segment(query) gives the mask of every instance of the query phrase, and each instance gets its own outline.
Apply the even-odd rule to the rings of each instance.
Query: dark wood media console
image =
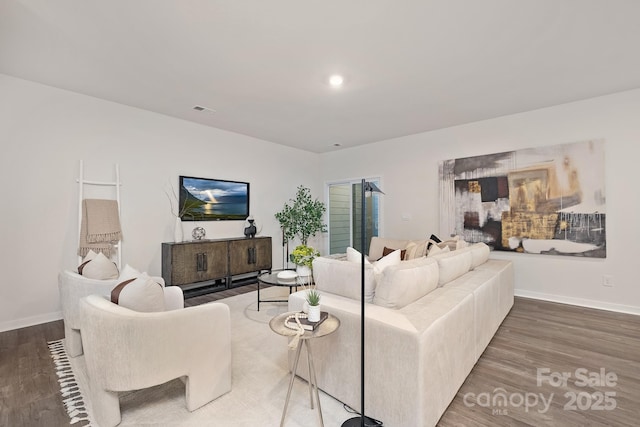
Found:
[[[175,243],[162,243],[162,276],[167,286],[181,286],[185,292],[185,296],[193,296],[226,289],[255,282],[255,278],[263,271],[270,271],[272,267],[272,244],[271,237],[262,237],[248,238],[241,237],[237,238],[204,240]]]

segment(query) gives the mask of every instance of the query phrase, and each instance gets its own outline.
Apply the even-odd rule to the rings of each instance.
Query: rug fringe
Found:
[[[54,364],[60,387],[60,391],[63,398],[63,404],[70,419],[70,424],[75,424],[82,421],[86,421],[85,427],[91,427],[92,425],[86,408],[85,399],[75,376],[68,356],[64,347],[64,339],[48,342],[49,351]]]

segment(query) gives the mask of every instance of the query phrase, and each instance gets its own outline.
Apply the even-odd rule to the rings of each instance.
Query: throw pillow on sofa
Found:
[[[397,250],[398,249],[387,248],[389,247],[384,247],[383,250],[382,258],[383,258]],[[405,249],[401,249],[400,252],[400,259],[404,261],[405,257],[407,250]]]
[[[128,279],[118,284],[111,292],[111,302],[138,312],[158,312],[165,311],[165,306],[164,289],[162,285],[156,282],[150,277],[145,272],[136,277]]]
[[[352,247],[347,247],[346,252],[346,258],[348,262],[353,262],[360,263],[362,260],[362,253]],[[365,261],[365,264],[371,264],[366,256],[364,257]]]
[[[422,257],[427,255],[427,250],[428,240],[416,240],[414,241],[410,241],[405,248],[406,254],[402,257],[404,261],[405,260],[410,260]]]
[[[387,267],[400,264],[401,260],[402,260],[401,255],[402,251],[398,249],[399,250],[395,250],[376,261],[372,263],[374,270],[375,274],[381,274]]]
[[[432,257],[435,255],[442,253],[449,252],[450,250],[448,246],[445,246],[445,248],[440,248],[437,244],[433,244],[428,251],[427,256],[428,257]]]
[[[116,264],[110,260],[101,252],[97,253],[91,250],[90,250],[81,263],[77,270],[79,274],[87,278],[100,280],[113,279],[117,279],[119,274]]]
[[[120,273],[119,277],[118,278],[119,282],[121,282],[134,278],[136,278],[142,274],[141,272],[127,264],[125,266]]]

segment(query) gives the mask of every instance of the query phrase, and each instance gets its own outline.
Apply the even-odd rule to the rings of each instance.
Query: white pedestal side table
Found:
[[[314,409],[314,397],[316,403],[320,426],[324,426],[319,396],[311,346],[310,341],[315,338],[326,336],[336,331],[340,325],[339,319],[331,314],[313,331],[306,331],[301,335],[297,345],[294,363],[281,420],[280,426],[283,427],[293,385],[301,352],[302,346],[304,343],[307,353],[307,360],[309,372],[309,388],[311,409]],[[279,335],[292,337],[296,335],[296,331],[285,326],[285,319],[296,312],[288,312],[279,315],[272,318],[269,324],[271,329]]]

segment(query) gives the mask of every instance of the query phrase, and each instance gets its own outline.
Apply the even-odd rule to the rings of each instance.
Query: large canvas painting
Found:
[[[484,242],[498,250],[527,253],[606,258],[606,216],[604,176],[604,140],[595,140],[520,150],[444,161],[440,164],[441,222],[441,234],[462,236],[468,242]]]

